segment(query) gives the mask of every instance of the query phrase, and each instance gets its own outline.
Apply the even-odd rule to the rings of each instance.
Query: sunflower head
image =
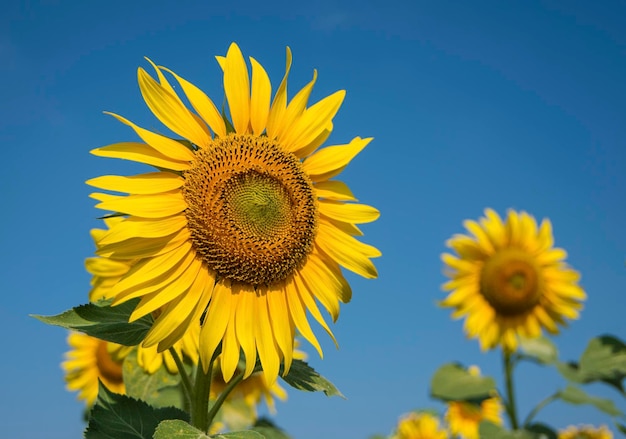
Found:
[[[125,390],[122,371],[123,360],[132,348],[125,347],[114,343],[108,342],[77,332],[71,332],[68,337],[68,343],[72,349],[65,354],[66,359],[61,365],[64,371],[68,390],[79,392],[77,396],[89,405],[94,403],[97,397],[99,379],[110,391],[123,394]]]
[[[448,439],[448,432],[440,425],[440,421],[437,417],[425,412],[412,412],[402,417],[399,421],[395,433],[392,437],[392,439]]]
[[[470,338],[478,338],[482,348],[488,350],[500,344],[506,351],[516,351],[518,344],[518,337],[533,338],[540,336],[543,327],[551,333],[558,333],[558,325],[565,325],[565,318],[576,319],[586,295],[578,284],[580,275],[565,263],[566,251],[554,247],[550,220],[545,220],[538,226],[534,218],[525,212],[509,211],[505,222],[492,209],[485,209],[485,216],[477,222],[469,220],[464,223],[470,235],[455,235],[447,243],[457,254],[442,254],[447,276],[451,279],[442,287],[451,293],[440,304],[454,309],[453,318],[465,317],[465,331]]]
[[[576,426],[572,425],[558,432],[558,439],[612,439],[613,435],[607,426],[603,425],[597,428],[590,425],[582,425]]]
[[[112,113],[116,119],[133,129],[142,142],[115,143],[92,151],[95,155],[135,161],[156,167],[154,172],[126,177],[110,175],[88,180],[89,185],[119,194],[96,193],[91,196],[100,202],[96,207],[120,215],[120,220],[98,239],[98,256],[127,269],[107,293],[115,305],[134,298],[141,298],[130,320],[158,311],[154,324],[143,343],[144,348],[155,346],[159,353],[177,343],[192,324],[202,321],[198,351],[205,371],[219,345],[222,349],[221,368],[224,381],[230,381],[244,353],[246,378],[252,373],[258,357],[268,386],[275,380],[282,363],[287,374],[293,357],[295,335],[297,331],[322,354],[321,347],[309,324],[307,315],[311,316],[333,337],[320,309],[320,304],[336,321],[340,303],[350,301],[352,290],[342,274],[342,267],[370,279],[378,276],[371,259],[380,256],[379,250],[356,239],[363,234],[357,225],[378,219],[378,210],[358,203],[346,184],[335,178],[372,139],[356,137],[346,144],[322,147],[333,130],[333,120],[346,94],[342,89],[310,105],[308,101],[318,74],[289,100],[287,94],[287,82],[292,59],[288,48],[285,74],[273,97],[271,80],[259,62],[250,57],[250,69],[239,47],[233,43],[225,56],[218,56],[229,118],[200,89],[167,68],[153,64],[156,80],[141,67],[138,71],[139,86],[147,106],[172,134],[164,135],[141,128],[125,118]],[[179,84],[175,90],[166,73]]]

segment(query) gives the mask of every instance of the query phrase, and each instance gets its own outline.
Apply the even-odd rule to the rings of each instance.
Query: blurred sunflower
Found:
[[[574,426],[572,425],[558,432],[558,439],[612,439],[614,434],[604,425],[596,428],[590,425],[586,425]]]
[[[445,429],[441,428],[439,419],[431,414],[423,412],[419,413],[413,412],[400,419],[395,433],[392,437],[392,439],[444,439],[448,438],[448,434]]]
[[[553,333],[558,333],[558,324],[565,325],[565,318],[576,319],[586,295],[578,284],[580,276],[564,262],[566,251],[554,247],[550,220],[544,219],[539,227],[533,217],[524,212],[509,211],[506,223],[492,209],[485,209],[485,216],[479,222],[468,220],[463,224],[473,236],[455,235],[446,243],[459,255],[443,254],[442,258],[446,266],[446,275],[452,279],[443,285],[444,290],[451,291],[447,298],[441,302],[442,306],[454,308],[453,318],[466,317],[464,328],[469,338],[478,338],[482,349],[490,349],[500,344],[508,352],[516,351],[518,344],[518,337],[533,338],[540,336],[542,327]]]
[[[132,262],[113,260],[108,257],[95,257],[87,258],[85,265],[88,272],[92,275],[91,284],[92,288],[89,294],[89,300],[93,302],[114,298],[111,292],[113,287],[132,267]],[[178,368],[171,353],[167,350],[161,352],[157,352],[157,346],[145,347],[138,345],[137,350],[137,364],[150,374],[154,373],[164,364],[169,372],[173,374],[178,373]],[[199,355],[199,346],[200,321],[189,325],[189,327],[183,336],[172,346],[180,358],[185,358],[193,364],[197,364]],[[91,229],[91,235],[97,248],[99,248],[99,240],[107,233],[107,229]],[[120,217],[112,217],[104,220],[108,230],[124,220]],[[157,310],[152,313],[155,317],[161,311]]]
[[[120,394],[125,393],[122,371],[122,364],[125,356],[133,349],[76,332],[71,332],[68,337],[68,343],[72,349],[65,354],[66,359],[61,366],[64,371],[68,390],[73,391],[78,391],[78,398],[86,401],[87,405],[92,405],[96,400],[98,392],[98,379],[111,391]]]
[[[380,213],[370,206],[354,203],[355,197],[344,183],[333,179],[372,139],[356,137],[348,144],[320,148],[333,129],[332,121],[343,100],[345,91],[337,92],[308,107],[307,102],[317,76],[291,99],[287,101],[287,82],[292,56],[288,49],[286,73],[272,101],[270,79],[261,65],[251,57],[252,77],[238,45],[232,43],[225,57],[216,57],[223,71],[223,87],[231,118],[223,117],[209,98],[195,86],[168,69],[154,65],[158,82],[140,68],[138,74],[140,90],[149,108],[165,126],[184,139],[176,140],[144,129],[117,115],[112,115],[135,131],[145,143],[131,142],[118,143],[91,151],[96,155],[137,161],[156,167],[158,171],[129,177],[105,176],[87,181],[92,186],[129,195],[93,194],[98,208],[123,214],[124,218],[100,239],[98,254],[114,260],[132,262],[132,267],[111,290],[115,305],[137,297],[142,298],[130,320],[161,309],[142,346],[158,346],[159,352],[173,345],[193,322],[203,319],[199,351],[205,371],[220,343],[222,352],[221,368],[225,382],[231,379],[237,367],[241,349],[245,356],[245,376],[252,374],[258,354],[267,382],[275,381],[282,361],[287,372],[292,362],[294,337],[296,329],[322,354],[321,348],[309,325],[306,310],[334,338],[315,301],[319,301],[335,321],[339,314],[339,302],[349,302],[352,292],[339,266],[371,279],[378,275],[370,259],[381,255],[378,250],[355,239],[361,233],[357,224],[375,221]],[[187,108],[162,72],[170,72],[196,113]]]
[[[494,424],[499,425],[503,424],[502,415],[503,407],[499,397],[495,396],[482,401],[479,405],[477,405],[463,401],[452,401],[448,403],[445,419],[452,435],[462,437],[466,439],[479,439],[479,424],[483,421],[489,421]],[[480,372],[479,368],[475,366],[470,366],[467,371],[474,376],[480,376]]]

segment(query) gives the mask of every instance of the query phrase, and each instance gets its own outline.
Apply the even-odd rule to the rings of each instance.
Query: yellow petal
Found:
[[[284,365],[284,374],[288,374],[291,364],[293,355],[294,331],[294,324],[289,314],[286,299],[286,294],[284,284],[280,283],[278,286],[266,288],[266,294],[268,306],[269,316],[276,342],[283,355]],[[261,294],[264,293],[262,288]]]
[[[292,61],[292,56],[290,48],[286,47],[286,71],[272,103],[268,117],[266,131],[269,138],[274,140],[277,136],[279,131],[283,125],[283,119],[287,104],[287,81]]]
[[[107,258],[96,257],[86,258],[85,265],[86,270],[91,274],[95,276],[100,276],[115,277],[124,275],[130,268],[128,264],[123,262],[118,261]]]
[[[244,353],[246,361],[246,367],[244,373],[244,378],[250,376],[253,371],[256,361],[257,356],[255,335],[253,322],[255,318],[255,305],[257,298],[253,287],[246,284],[236,283],[233,286],[233,294],[237,294],[241,296],[239,300],[239,308],[236,316],[235,325],[236,335],[239,342]]]
[[[205,374],[208,370],[208,367],[212,359],[214,352],[222,340],[230,317],[231,302],[232,296],[229,280],[224,279],[216,283],[200,335],[200,354]]]
[[[259,294],[256,303],[256,338],[258,354],[263,370],[263,379],[267,385],[271,385],[276,379],[278,375],[280,364],[280,360],[276,343],[269,318],[269,314],[266,294]]]
[[[287,106],[283,117],[281,125],[278,129],[276,135],[279,141],[282,141],[296,125],[296,123],[305,110],[310,94],[317,78],[317,71],[314,69],[313,79],[294,96]]]
[[[334,323],[337,320],[340,310],[338,298],[341,294],[341,290],[343,286],[339,280],[335,278],[334,274],[314,255],[309,255],[307,262],[300,270],[300,275],[305,284],[310,292],[321,302],[324,307],[330,314]]]
[[[180,231],[168,236],[156,238],[132,238],[119,242],[115,242],[100,246],[95,253],[101,256],[116,259],[124,259],[128,260],[151,257],[157,256],[171,251],[179,247],[190,239],[190,232],[186,229],[181,229]]]
[[[315,183],[314,186],[317,197],[326,199],[342,201],[357,201],[355,197],[347,185],[340,181],[330,180],[328,181],[323,181]]]
[[[207,146],[210,144],[211,140],[209,133],[202,127],[180,100],[177,95],[169,91],[157,82],[140,67],[138,70],[138,81],[143,98],[150,109],[162,123],[175,133],[189,140],[196,145]]]
[[[184,183],[184,179],[176,174],[165,172],[152,172],[154,173],[141,174],[128,177],[110,175],[98,177],[86,181],[87,184],[101,189],[132,194],[154,194],[171,191],[180,188]]]
[[[270,108],[271,90],[271,83],[268,75],[264,69],[254,58],[250,57],[252,69],[252,85],[250,105],[250,123],[254,134],[258,136],[262,134],[265,129]]]
[[[142,140],[162,154],[171,159],[186,162],[193,161],[195,157],[194,153],[181,143],[164,136],[149,131],[138,126],[121,116],[106,111],[105,114],[109,114],[117,119],[121,122],[131,127],[139,136]]]
[[[147,144],[135,142],[122,142],[91,150],[91,154],[102,157],[116,158],[143,163],[154,166],[158,168],[163,168],[178,171],[188,170],[192,166],[187,162],[182,162],[174,160],[169,157],[162,154]]]
[[[226,136],[226,129],[224,121],[218,109],[209,97],[197,87],[167,68],[160,67],[174,76],[181,86],[190,103],[197,113],[200,115],[213,131],[217,135],[221,137]]]
[[[289,151],[296,151],[303,146],[307,145],[319,136],[326,128],[335,116],[341,105],[345,96],[345,90],[341,90],[323,99],[304,111],[294,124],[292,129],[283,137],[279,139],[282,146]]]
[[[226,57],[226,61],[224,69],[224,89],[230,110],[233,125],[237,133],[247,133],[250,116],[250,85],[248,71],[246,64],[240,49],[234,42],[229,47]]]
[[[286,297],[290,315],[293,319],[295,325],[300,333],[310,344],[314,346],[321,358],[323,358],[323,352],[317,339],[311,329],[307,319],[304,306],[296,289],[296,287],[293,278],[287,281],[286,288]]]
[[[315,183],[316,182],[327,180],[340,173],[343,169],[373,138],[362,139],[356,136],[349,144],[345,145],[329,146],[318,151],[306,159],[303,163],[303,169]]]
[[[98,245],[100,246],[118,242],[133,238],[161,238],[175,233],[184,228],[187,224],[187,218],[183,215],[176,215],[171,217],[151,221],[136,217],[130,217],[112,227],[109,231],[98,240]]]
[[[110,196],[94,207],[104,210],[115,212],[146,218],[161,218],[171,216],[184,211],[188,207],[181,192],[177,190],[172,192],[155,195]],[[94,198],[102,198],[101,196],[107,194],[90,194]]]
[[[230,314],[225,332],[222,341],[221,369],[223,378],[225,382],[229,382],[232,378],[239,364],[240,352],[240,345],[237,339],[235,325],[236,316],[239,310],[239,303],[241,294],[235,294],[231,293],[231,299]]]
[[[331,226],[326,226],[321,220],[316,241],[322,251],[332,258],[343,267],[367,278],[377,278],[377,271],[373,264],[369,258],[380,256],[380,252],[373,247],[366,244],[361,243],[351,236]]]
[[[320,324],[331,338],[338,348],[338,345],[334,335],[325,321],[317,305],[314,297],[298,272],[297,271],[293,277],[295,288],[294,289],[304,308],[308,310],[316,321]]]
[[[319,200],[318,208],[320,213],[339,221],[358,224],[371,222],[377,220],[381,213],[373,207],[361,204],[352,204],[323,200]]]

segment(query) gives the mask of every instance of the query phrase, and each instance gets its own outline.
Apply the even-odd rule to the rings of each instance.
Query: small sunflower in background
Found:
[[[445,416],[445,420],[452,435],[461,437],[467,439],[480,439],[479,426],[482,421],[488,421],[499,426],[503,424],[502,414],[503,410],[503,406],[499,397],[495,396],[484,400],[479,404],[474,404],[463,401],[452,401],[447,404],[447,410]],[[480,376],[480,369],[475,366],[470,366],[467,371],[474,376]]]
[[[576,426],[572,425],[558,432],[558,439],[612,439],[614,434],[604,425],[597,427],[589,425],[582,425]]]
[[[449,436],[447,431],[441,425],[439,418],[426,412],[412,412],[402,417],[399,421],[395,432],[390,439],[447,439]]]
[[[91,407],[98,396],[99,380],[110,390],[115,393],[121,394],[125,393],[125,387],[123,379],[122,366],[125,356],[133,349],[76,332],[71,332],[68,337],[68,343],[72,349],[65,354],[65,361],[60,365],[64,371],[68,390],[78,392],[78,398],[85,401]]]
[[[292,360],[296,330],[322,354],[322,349],[310,327],[306,311],[334,338],[318,306],[319,302],[335,322],[339,314],[339,304],[350,301],[352,293],[340,267],[370,279],[378,275],[371,259],[380,256],[379,250],[354,238],[362,234],[357,225],[377,220],[379,213],[375,208],[359,203],[346,184],[334,179],[372,139],[356,137],[346,144],[320,148],[333,130],[333,120],[346,94],[342,89],[309,106],[307,101],[318,76],[315,71],[312,80],[288,101],[287,81],[291,65],[291,51],[287,51],[286,72],[273,98],[270,80],[262,65],[250,57],[251,73],[239,47],[235,43],[217,60],[223,72],[223,88],[231,119],[222,115],[210,98],[194,85],[168,69],[153,64],[158,81],[140,67],[137,80],[145,102],[157,118],[180,139],[149,131],[116,114],[114,118],[133,129],[143,142],[123,142],[96,149],[94,155],[135,161],[156,167],[156,171],[128,177],[109,175],[87,181],[96,188],[125,194],[92,193],[100,209],[122,215],[122,219],[98,240],[98,255],[132,266],[110,290],[114,306],[134,298],[142,298],[131,316],[132,321],[159,309],[159,313],[142,346],[163,351],[176,343],[194,323],[203,319],[199,348],[205,373],[215,352],[221,344],[221,372],[226,383],[234,376],[242,350],[245,357],[245,376],[252,374],[258,357],[269,385],[276,380],[281,362],[288,373]],[[168,72],[178,83],[180,96],[164,75]],[[192,110],[183,103],[181,96],[191,104]]]
[[[442,306],[454,308],[453,318],[466,317],[464,328],[468,337],[478,339],[483,350],[501,345],[506,352],[513,352],[517,349],[519,337],[535,338],[540,336],[543,328],[552,333],[558,333],[560,325],[565,325],[565,319],[577,319],[586,294],[578,284],[581,275],[565,263],[566,251],[554,247],[551,223],[545,218],[538,227],[534,218],[525,212],[509,211],[505,222],[492,209],[485,209],[485,216],[478,221],[466,220],[464,225],[471,235],[455,235],[446,244],[457,253],[441,255],[446,267],[445,274],[452,279],[442,286],[450,294],[441,302]]]

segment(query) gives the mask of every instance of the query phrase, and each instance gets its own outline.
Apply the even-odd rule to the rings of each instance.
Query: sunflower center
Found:
[[[123,381],[122,365],[113,359],[105,341],[99,342],[96,354],[96,363],[101,377],[111,383],[122,383]]]
[[[531,309],[538,303],[541,296],[541,283],[537,268],[531,256],[519,249],[509,248],[498,252],[489,258],[483,266],[480,278],[480,287],[481,293],[490,304],[499,314],[508,315],[519,315]]]
[[[222,138],[216,138],[211,146],[198,150],[193,167],[184,173],[185,181],[183,193],[188,206],[186,213],[192,243],[209,267],[217,272],[220,277],[254,285],[267,285],[284,280],[298,268],[312,249],[317,225],[317,206],[311,181],[303,170],[300,161],[292,154],[281,149],[279,145],[265,137],[231,134]]]

